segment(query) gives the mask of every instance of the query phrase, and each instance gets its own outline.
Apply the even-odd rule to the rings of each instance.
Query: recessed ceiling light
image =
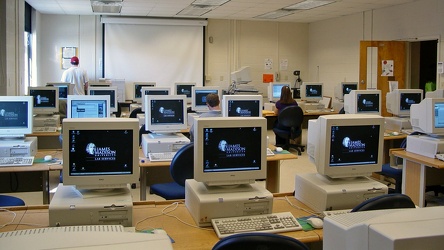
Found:
[[[311,9],[325,5],[330,4],[336,2],[332,0],[306,0],[304,1],[284,8],[282,9],[291,10],[307,10]]]
[[[181,16],[201,16],[210,11],[214,9],[216,7],[210,6],[201,6],[195,5],[197,6],[191,5],[182,10],[176,15]]]
[[[280,18],[285,16],[290,15],[295,13],[295,11],[289,10],[280,9],[275,11],[269,12],[255,17],[253,18],[264,19],[275,19]]]
[[[195,0],[192,4],[192,5],[209,6],[220,6],[231,0]]]
[[[91,0],[91,6],[94,13],[120,13],[121,11],[123,0]]]

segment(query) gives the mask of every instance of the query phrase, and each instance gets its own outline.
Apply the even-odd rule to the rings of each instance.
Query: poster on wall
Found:
[[[393,76],[394,74],[394,61],[392,60],[382,60],[382,72],[381,76]]]
[[[67,69],[72,66],[71,65],[70,60],[72,57],[77,55],[77,47],[62,47],[62,51],[61,55],[62,55],[61,61],[61,65],[62,69]]]
[[[265,59],[264,64],[264,68],[265,70],[269,70],[273,69],[273,60],[271,59]]]

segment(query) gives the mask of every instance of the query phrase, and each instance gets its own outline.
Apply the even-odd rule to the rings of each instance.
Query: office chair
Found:
[[[140,128],[139,131],[139,146],[141,145],[142,139],[142,135],[144,134],[148,134],[152,132],[146,130],[146,127],[144,123]]]
[[[296,239],[286,236],[276,234],[268,233],[242,233],[229,236],[219,241],[213,246],[212,250],[255,250],[259,249],[264,250],[270,250],[274,249],[285,250],[309,250],[308,246]]]
[[[17,197],[6,195],[0,195],[0,207],[15,206],[24,206],[25,204],[25,202],[21,199]]]
[[[344,108],[341,108],[338,113],[339,114],[345,114],[345,112]]]
[[[191,143],[184,146],[177,151],[171,162],[170,167],[170,174],[174,181],[175,182],[154,184],[150,186],[150,193],[158,195],[168,200],[179,199],[185,199],[185,179],[193,179],[194,175],[194,145],[195,144]]]
[[[302,133],[301,127],[303,120],[303,113],[302,109],[298,106],[290,106],[283,109],[279,112],[278,118],[277,122],[279,123],[273,129],[274,133],[278,136],[285,139],[286,141],[285,145],[276,145],[282,147],[287,150],[290,148],[296,149],[299,155],[305,150],[303,145],[295,144],[291,144],[290,141],[300,137]]]
[[[386,209],[407,208],[414,208],[416,207],[414,203],[409,196],[403,194],[395,193],[390,194],[386,194],[371,198],[363,202],[357,206],[352,209],[351,212],[367,211],[372,210]]]
[[[132,110],[129,116],[129,118],[137,118],[137,114],[141,113],[145,113],[141,111],[143,110],[139,107],[140,108],[134,108],[136,109]]]

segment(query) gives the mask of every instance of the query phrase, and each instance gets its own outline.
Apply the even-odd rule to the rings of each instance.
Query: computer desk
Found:
[[[390,153],[395,156],[403,159],[402,193],[403,193],[409,196],[418,207],[425,207],[425,193],[426,185],[440,184],[444,184],[444,161],[442,161],[403,150],[394,150]]]
[[[17,172],[42,172],[42,182],[43,204],[49,204],[50,191],[49,188],[49,171],[56,170],[62,170],[62,166],[59,162],[55,164],[46,162],[38,163],[34,162],[34,164],[30,166],[5,167],[0,168],[0,173]],[[36,155],[34,159],[42,158],[46,155],[51,155],[53,158],[62,159],[62,150],[39,150]]]
[[[182,199],[177,201],[154,201],[134,202],[133,211],[133,227],[139,230],[158,228],[163,228],[175,242],[172,247],[175,249],[191,249],[189,250],[203,249],[207,250],[212,248],[219,240],[212,227],[207,227],[203,229],[192,227],[196,225],[190,214],[184,204]],[[7,208],[17,213],[12,225],[8,225],[0,229],[0,232],[4,232],[36,228],[49,226],[49,219],[48,204],[41,206],[29,206],[15,207]],[[308,207],[294,198],[293,194],[287,194],[275,194],[273,205],[273,213],[279,212],[290,211],[296,218],[301,217],[308,216],[308,213],[291,205],[302,207],[307,210]],[[307,244],[320,244],[323,238],[323,233],[322,229],[315,229],[317,230],[288,232],[280,234],[295,238]],[[9,223],[13,216],[3,212],[0,218],[0,224],[4,224]],[[181,220],[193,226],[186,225],[175,218],[170,216],[175,216]],[[173,202],[179,202],[178,206],[174,210]],[[292,205],[285,200],[285,195],[288,199]],[[169,216],[161,214],[166,212]]]
[[[279,192],[280,178],[280,160],[298,159],[296,155],[285,150],[281,153],[277,153],[273,156],[267,156],[267,172],[266,187],[270,192],[275,193]],[[140,180],[140,200],[145,202],[146,198],[146,188],[148,169],[155,167],[170,167],[170,161],[164,162],[150,162],[148,158],[147,159],[141,150],[139,152]],[[269,146],[270,149],[274,150],[276,146],[270,145]]]

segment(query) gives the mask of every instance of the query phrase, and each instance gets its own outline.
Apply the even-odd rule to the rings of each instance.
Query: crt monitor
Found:
[[[307,143],[307,151],[310,161],[314,162],[318,173],[333,178],[339,178],[369,176],[374,172],[381,171],[382,167],[383,138],[384,132],[384,117],[377,115],[341,114],[336,115],[331,115],[321,116],[316,120],[309,120]]]
[[[133,82],[132,86],[133,94],[132,100],[136,102],[137,103],[141,103],[142,101],[142,88],[145,87],[155,87],[157,83],[153,82]]]
[[[262,109],[263,109],[262,105],[263,99],[262,95],[224,95],[222,99],[222,116],[227,117],[262,117]]]
[[[89,87],[88,90],[88,95],[106,95],[110,96],[110,102],[111,112],[117,112],[118,110],[117,91],[117,86],[112,86],[108,87]]]
[[[72,95],[73,93],[73,91],[74,85],[67,82],[49,82],[45,85],[47,86],[51,86],[56,87],[59,89],[59,99],[62,100],[66,100],[68,95]]]
[[[283,86],[288,86],[290,89],[290,83],[276,82],[270,82],[268,86],[268,100],[271,102],[275,102],[279,100],[281,95],[281,90]]]
[[[142,87],[141,91],[142,95],[141,109],[144,113],[145,111],[145,96],[150,95],[170,95],[171,93],[171,88],[165,87]]]
[[[249,184],[253,183],[257,179],[266,179],[266,153],[267,147],[266,143],[267,131],[266,119],[262,117],[213,117],[211,118],[197,118],[194,122],[194,133],[195,137],[194,144],[194,179],[199,182],[203,182],[208,186],[231,186]]]
[[[63,185],[75,185],[77,189],[110,189],[127,187],[128,184],[135,183],[139,177],[138,173],[139,145],[138,137],[139,131],[139,124],[137,119],[125,118],[110,118],[106,119],[98,118],[66,118],[63,122],[63,138],[68,138],[63,143]]]
[[[386,94],[386,106],[387,112],[399,117],[406,117],[410,116],[410,108],[412,104],[416,104],[420,103],[423,98],[423,89],[396,89]]]
[[[174,84],[174,95],[186,95],[187,99],[187,103],[191,103],[192,89],[193,86],[197,86],[195,82],[177,82],[175,83]]]
[[[27,134],[31,134],[33,129],[33,97],[29,96],[0,96],[0,139],[8,137],[9,138],[14,137],[23,138]]]
[[[335,86],[335,98],[338,100],[343,101],[344,97],[344,95],[348,94],[353,90],[357,90],[358,88],[358,83],[356,82],[341,82]]]
[[[33,96],[33,103],[34,107],[33,109],[34,115],[51,115],[55,113],[59,112],[59,100],[58,95],[59,97],[58,88],[56,87],[29,87],[28,90],[29,96]]]
[[[68,95],[67,104],[67,118],[105,118],[110,117],[110,97],[106,95]]]
[[[161,135],[160,134],[164,135],[173,134],[181,131],[187,128],[187,108],[186,101],[187,97],[184,95],[156,95],[158,96],[146,95],[145,98],[145,126],[147,131],[152,131],[151,136],[155,136],[155,134]]]
[[[242,67],[238,70],[231,72],[231,82],[235,84],[245,84],[251,82],[252,80],[250,71],[251,71],[249,66],[246,66]]]
[[[381,115],[381,90],[352,90],[349,94],[344,96],[344,109],[345,113],[354,114],[376,114]]]
[[[425,97],[426,98],[444,98],[444,89],[437,89],[433,91],[430,91],[426,92]]]
[[[208,107],[206,103],[206,96],[209,94],[218,94],[220,100],[222,95],[222,90],[220,87],[216,86],[212,86],[196,87],[196,86],[192,88],[192,94],[191,109],[196,112],[205,112],[209,111]]]
[[[423,133],[430,134],[440,135],[444,135],[444,98],[425,98],[418,104],[412,104],[410,111],[410,120],[413,130]]]
[[[322,100],[323,98],[323,83],[315,82],[303,82],[300,89],[300,93],[301,99],[302,101],[311,102],[318,102]]]

